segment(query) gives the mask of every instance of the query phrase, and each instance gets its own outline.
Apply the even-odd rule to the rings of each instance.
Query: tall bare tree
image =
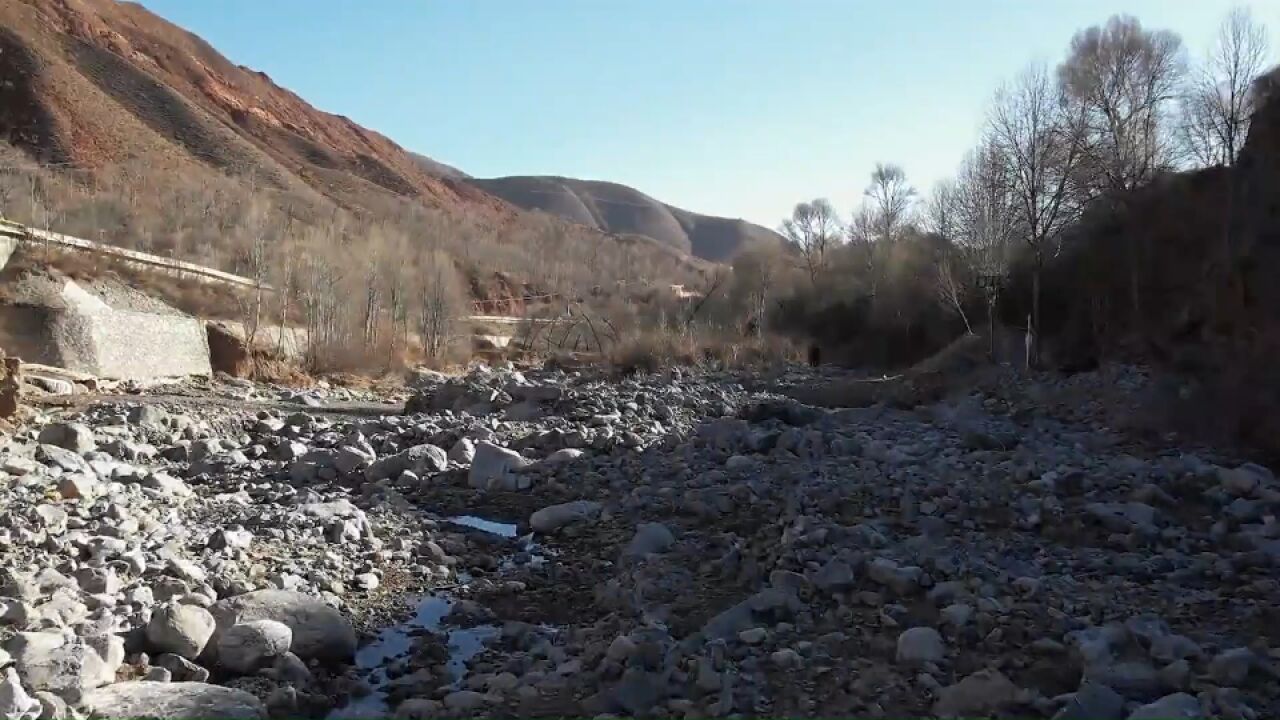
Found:
[[[1114,202],[1125,204],[1133,190],[1151,182],[1160,172],[1175,166],[1176,147],[1169,117],[1172,103],[1178,95],[1185,67],[1180,37],[1169,31],[1146,31],[1137,19],[1130,16],[1113,16],[1103,27],[1093,26],[1074,35],[1067,60],[1058,69],[1068,99],[1079,106],[1085,129],[1084,159],[1090,179],[1086,186],[1089,197],[1105,194]],[[1130,281],[1130,309],[1134,325],[1142,323],[1143,311],[1140,275],[1144,255],[1151,252],[1135,240],[1126,242]]]
[[[1158,172],[1172,166],[1175,154],[1168,114],[1178,92],[1184,68],[1181,37],[1169,31],[1147,31],[1135,17],[1120,15],[1111,17],[1104,26],[1094,26],[1074,34],[1067,59],[1057,69],[1068,99],[1078,104],[1084,123],[1087,157],[1094,177],[1093,189],[1098,192],[1131,190],[1152,180]]]
[[[808,202],[803,202],[796,205],[790,218],[783,221],[779,231],[801,251],[811,282],[816,282],[817,278],[826,267],[831,251],[841,242],[842,230],[837,213],[828,200],[821,198]]]
[[[425,248],[418,258],[418,281],[416,285],[418,328],[425,354],[431,359],[441,359],[451,340],[455,320],[466,312],[466,299],[462,289],[462,283],[453,261],[444,251]]]
[[[1248,8],[1237,7],[1223,20],[1214,46],[1203,63],[1192,76],[1182,103],[1182,119],[1179,135],[1186,152],[1200,165],[1233,165],[1244,142],[1256,101],[1252,85],[1263,70],[1268,50],[1268,41],[1265,27],[1255,21]]]
[[[871,175],[871,182],[865,190],[864,195],[870,203],[877,240],[886,241],[896,240],[907,224],[912,204],[917,194],[907,181],[902,167],[892,164],[878,163]]]
[[[268,203],[258,198],[251,198],[237,226],[237,234],[242,245],[243,257],[247,273],[254,283],[249,297],[241,299],[241,307],[246,345],[250,353],[250,357],[254,359],[259,333],[262,327],[266,293],[273,263],[272,253],[274,222]]]
[[[957,232],[958,219],[957,214],[957,188],[954,180],[944,180],[935,184],[925,201],[922,216],[922,223],[926,231],[931,232],[944,238],[954,240]]]
[[[1075,185],[1079,175],[1079,163],[1083,152],[1084,132],[1083,113],[1079,106],[1065,102],[1061,89],[1044,65],[1031,65],[1013,83],[998,90],[989,118],[991,148],[1005,164],[1003,178],[1012,201],[1018,232],[1033,254],[1032,289],[1032,326],[1038,330],[1040,322],[1041,276],[1045,254],[1050,251],[1063,229],[1077,218],[1079,207]],[[1038,361],[1038,347],[1033,349],[1033,358]]]
[[[956,231],[955,241],[975,273],[995,277],[1004,276],[1011,257],[1011,249],[1017,234],[1017,206],[1010,189],[1009,167],[999,150],[989,141],[970,152],[962,163],[955,185]]]

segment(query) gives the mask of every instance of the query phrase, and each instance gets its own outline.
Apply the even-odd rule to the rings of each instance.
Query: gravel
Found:
[[[998,374],[925,406],[817,410],[770,392],[817,379],[805,368],[772,378],[680,371],[618,379],[586,372],[478,367],[462,378],[421,373],[404,414],[333,415],[325,406],[350,400],[347,390],[313,388],[311,407],[266,386],[234,385],[243,397],[278,398],[270,407],[181,401],[183,389],[39,415],[0,444],[0,715],[27,718],[49,712],[190,716],[462,715],[869,716],[1101,718],[1280,717],[1277,622],[1280,487],[1269,469],[1212,449],[1128,436],[1116,420],[1150,380],[1141,369],[1114,366],[1065,378]]]

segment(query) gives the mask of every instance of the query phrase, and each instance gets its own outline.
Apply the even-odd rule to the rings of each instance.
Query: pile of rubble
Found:
[[[1026,379],[980,387],[922,406],[824,410],[744,387],[741,377],[675,371],[620,380],[590,373],[479,368],[462,379],[422,374],[404,415],[340,417],[283,407],[246,414],[220,407],[101,404],[74,418],[39,417],[0,447],[0,717],[264,717],[613,714],[630,716],[835,715],[1088,718],[1269,717],[1280,715],[1280,637],[1276,636],[1280,489],[1269,469],[1197,449],[1144,446],[1112,429],[1095,410],[1065,412],[1036,400],[1121,378],[1140,386],[1143,374],[1112,369],[1064,380]]]

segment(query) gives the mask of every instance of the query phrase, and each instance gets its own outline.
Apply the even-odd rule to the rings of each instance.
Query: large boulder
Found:
[[[218,624],[214,642],[220,644],[222,635],[238,623],[246,623],[258,620],[272,620],[288,626],[292,633],[291,651],[302,659],[337,660],[348,660],[354,655],[358,640],[351,622],[339,611],[317,598],[296,592],[283,590],[260,590],[225,599],[214,604],[211,610]]]
[[[532,483],[532,478],[519,472],[529,465],[530,461],[514,451],[486,442],[477,443],[468,478],[468,485],[473,488],[510,491],[528,489]]]
[[[0,676],[0,717],[10,720],[36,720],[42,715],[42,706],[40,702],[27,693],[21,684],[14,668],[6,668]]]
[[[635,557],[664,552],[675,543],[675,537],[671,531],[666,525],[659,523],[642,523],[637,526],[636,533],[623,551],[623,555],[627,557]]]
[[[119,683],[95,690],[84,697],[82,705],[90,718],[102,720],[245,720],[266,719],[266,709],[258,699],[245,691],[197,682],[164,682],[135,681]]]
[[[83,455],[96,449],[97,445],[93,432],[88,426],[80,423],[70,423],[56,422],[45,426],[38,435],[38,442],[56,446]]]
[[[284,655],[289,652],[292,642],[293,633],[287,625],[273,620],[258,620],[237,624],[220,634],[217,647],[217,660],[222,667],[237,673],[250,673]]]
[[[991,716],[1013,704],[1018,696],[1018,688],[1005,676],[997,670],[983,669],[968,676],[956,683],[942,689],[933,708],[933,713],[941,718],[982,717]]]
[[[600,515],[602,507],[599,502],[583,500],[579,500],[545,507],[533,513],[530,518],[530,526],[539,533],[553,533],[562,528],[571,524],[593,520]]]
[[[18,675],[30,690],[52,692],[71,702],[77,702],[89,690],[114,681],[116,667],[99,653],[94,647],[84,640],[58,632],[22,632],[17,634],[6,644],[5,649],[12,657]]]
[[[899,664],[911,666],[918,666],[927,663],[938,663],[944,661],[946,652],[942,637],[936,630],[930,627],[915,627],[902,632],[899,636],[897,643],[896,659]]]
[[[421,477],[426,473],[442,472],[448,465],[448,456],[443,449],[431,444],[421,444],[375,462],[366,470],[366,477],[370,482],[398,476],[402,472],[410,470]]]
[[[1129,716],[1128,720],[1192,720],[1208,716],[1202,710],[1200,702],[1196,697],[1186,693],[1176,693],[1171,695],[1167,695],[1151,703],[1137,708]]]
[[[189,659],[194,659],[198,657],[214,633],[216,624],[213,615],[206,609],[197,605],[172,604],[158,608],[153,614],[146,628],[146,636],[152,648],[161,653],[171,653]]]

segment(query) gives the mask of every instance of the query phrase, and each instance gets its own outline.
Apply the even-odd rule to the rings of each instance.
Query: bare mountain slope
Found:
[[[377,215],[409,198],[472,227],[483,227],[502,237],[515,238],[547,221],[521,209],[539,206],[527,196],[513,204],[501,198],[504,184],[474,181],[458,169],[408,151],[387,138],[344,117],[322,112],[259,72],[232,63],[204,41],[135,4],[110,0],[0,0],[0,138],[42,163],[88,170],[130,167],[163,184],[225,174],[256,187],[278,190],[322,206],[327,204]],[[555,207],[553,215],[573,220],[581,226],[562,225],[562,233],[584,241],[619,242],[621,237],[642,234],[657,242],[628,243],[625,252],[655,268],[696,268],[703,265],[696,256],[723,260],[738,246],[742,228],[729,221],[710,219],[670,208],[624,186],[574,183],[590,208]]]
[[[612,233],[645,235],[679,251],[712,261],[726,261],[742,250],[757,242],[782,243],[781,237],[771,230],[742,220],[708,216],[669,206],[633,188],[615,183],[550,176],[513,176],[488,179],[471,178],[464,181],[523,208],[541,210],[589,227]]]
[[[443,181],[395,143],[340,116],[323,113],[261,74],[231,63],[201,39],[157,17],[139,5],[108,0],[6,0],[0,4],[0,80],[3,87],[0,133],[41,159],[91,168],[119,162],[143,162],[157,171],[201,168],[254,177],[277,188],[317,192],[348,206],[364,204],[370,193],[418,197],[432,207],[498,216],[511,211],[494,198],[472,188]]]
[[[387,138],[344,117],[322,112],[262,74],[232,63],[198,37],[154,15],[140,5],[109,0],[0,0],[0,138],[42,163],[91,171],[124,167],[137,168],[153,182],[182,182],[223,174],[252,185],[282,191],[317,203],[377,214],[405,199],[415,200],[471,227],[485,227],[502,237],[515,237],[546,222],[466,182],[461,171],[408,151]],[[702,264],[657,242],[630,244],[626,250],[655,268],[691,268]],[[565,224],[563,234],[610,244],[616,237]]]

